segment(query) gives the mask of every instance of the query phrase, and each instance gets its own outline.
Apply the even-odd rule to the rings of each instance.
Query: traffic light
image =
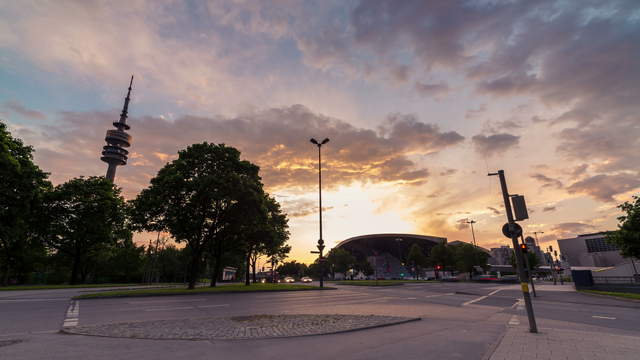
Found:
[[[526,254],[528,252],[528,248],[527,244],[526,244],[522,243],[524,244],[520,244],[521,251]]]
[[[442,268],[442,266],[440,265],[436,265],[436,270],[441,270]]]

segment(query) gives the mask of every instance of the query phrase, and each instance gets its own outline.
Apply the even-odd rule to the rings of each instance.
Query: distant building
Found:
[[[618,248],[615,244],[609,243],[606,239],[607,232],[601,232],[597,233],[580,235],[574,238],[563,239],[557,240],[561,253],[572,267],[601,267],[616,266],[629,261],[622,257]]]
[[[487,260],[490,265],[511,265],[511,258],[513,251],[511,247],[507,246],[502,246],[498,248],[491,248],[489,252],[491,257]]]
[[[550,265],[552,261],[551,260],[551,256],[543,251],[542,250],[536,243],[536,240],[532,237],[528,236],[525,238],[525,242],[530,252],[531,252],[535,253],[538,259],[539,266],[540,265]]]
[[[428,256],[434,246],[442,243],[446,243],[447,239],[443,237],[430,236],[411,234],[386,233],[384,234],[372,234],[353,237],[345,240],[336,245],[336,248],[342,248],[350,252],[358,261],[362,261],[366,260],[374,268],[374,273],[370,277],[384,279],[394,279],[409,278],[413,276],[413,272],[410,266],[406,262],[406,258],[413,244],[417,244],[421,249],[424,255]]]

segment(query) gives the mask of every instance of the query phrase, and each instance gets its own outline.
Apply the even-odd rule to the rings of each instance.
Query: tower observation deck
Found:
[[[120,118],[118,122],[113,122],[113,126],[117,129],[113,130],[107,130],[105,140],[107,144],[103,148],[101,160],[108,163],[106,178],[113,182],[114,180],[117,166],[122,165],[126,165],[128,158],[128,151],[125,149],[131,145],[132,137],[124,130],[129,130],[130,126],[126,122],[128,114],[128,108],[130,100],[130,95],[132,88],[133,74],[130,83]]]

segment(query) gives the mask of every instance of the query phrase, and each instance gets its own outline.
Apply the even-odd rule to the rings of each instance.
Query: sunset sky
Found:
[[[309,137],[332,139],[323,149],[324,236],[329,248],[345,238],[372,233],[414,233],[470,242],[471,232],[464,219],[474,219],[478,244],[487,248],[508,244],[499,230],[505,221],[498,179],[486,174],[504,168],[511,192],[526,195],[531,219],[522,222],[525,232],[544,231],[543,246],[577,234],[616,229],[617,204],[630,199],[640,184],[640,1],[625,1],[342,1],[62,1],[3,1],[0,5],[0,118],[7,122],[13,134],[35,147],[35,160],[56,184],[78,176],[104,175],[107,165],[99,160],[106,130],[118,119],[131,73],[135,75],[129,121],[133,140],[128,166],[118,168],[116,181],[127,198],[133,198],[177,151],[195,142],[223,143],[239,148],[244,158],[258,164],[267,190],[275,196],[290,216],[292,258],[309,263],[318,237],[317,202],[317,148],[309,142]],[[149,234],[135,237],[145,243]]]

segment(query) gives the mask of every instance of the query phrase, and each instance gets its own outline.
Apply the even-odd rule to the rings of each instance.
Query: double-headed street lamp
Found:
[[[329,138],[326,138],[320,142],[311,137],[310,142],[318,146],[318,168],[319,190],[319,238],[317,247],[318,251],[312,251],[312,253],[319,253],[320,273],[320,287],[323,288],[324,263],[323,250],[325,247],[322,232],[322,193],[321,191],[322,187],[321,164],[321,146],[329,142]]]

